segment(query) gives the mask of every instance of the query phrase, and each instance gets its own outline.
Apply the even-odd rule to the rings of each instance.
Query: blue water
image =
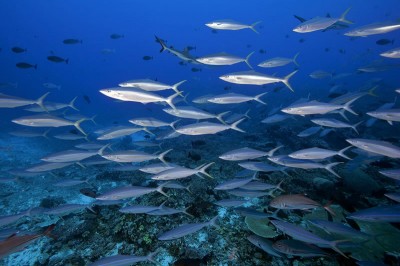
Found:
[[[161,111],[165,106],[152,103],[146,104],[116,101],[100,93],[100,89],[115,87],[121,82],[133,79],[152,79],[168,84],[174,84],[182,80],[188,80],[180,88],[190,101],[198,96],[234,92],[253,96],[268,91],[263,99],[269,104],[265,107],[255,103],[247,104],[222,106],[208,105],[203,108],[216,114],[228,110],[243,113],[250,107],[254,118],[242,125],[249,135],[263,134],[269,127],[259,123],[273,107],[284,107],[301,98],[328,102],[329,88],[335,84],[341,84],[349,91],[369,90],[374,84],[379,84],[376,98],[361,101],[354,105],[360,117],[351,116],[351,124],[371,118],[364,114],[387,102],[393,102],[396,95],[394,89],[399,87],[399,59],[385,59],[378,54],[399,46],[400,31],[353,39],[342,34],[353,28],[372,23],[399,19],[400,2],[396,0],[346,1],[260,1],[223,0],[217,1],[126,1],[28,1],[0,1],[1,31],[0,52],[0,83],[18,83],[18,87],[6,86],[0,88],[0,93],[34,100],[50,90],[47,100],[66,103],[78,96],[76,104],[82,115],[91,116],[96,115],[97,126],[85,121],[81,126],[89,133],[91,139],[95,138],[93,131],[115,125],[129,125],[128,120],[135,117],[150,116],[171,122],[176,119]],[[218,78],[225,73],[249,70],[245,63],[219,67],[188,63],[178,64],[181,60],[165,51],[160,53],[160,46],[155,40],[155,35],[167,41],[167,45],[182,51],[186,46],[196,47],[189,52],[196,57],[222,52],[244,57],[254,51],[250,61],[256,71],[280,77],[284,77],[296,68],[292,63],[282,67],[267,69],[257,67],[258,63],[272,57],[292,57],[298,52],[299,70],[289,82],[296,92],[290,92],[282,83],[259,86],[230,84]],[[2,174],[13,168],[24,168],[40,160],[44,155],[72,148],[75,142],[10,137],[7,132],[27,128],[10,122],[14,118],[32,114],[20,108],[0,109],[0,127],[3,147],[0,151],[5,159],[0,165]],[[347,29],[300,34],[291,30],[300,23],[293,15],[308,19],[329,14],[333,17],[339,17],[348,7],[352,7],[347,18],[355,23]],[[242,135],[234,133],[194,138],[206,140],[208,145],[202,156],[205,163],[216,159],[216,169],[221,166],[217,152],[237,148],[237,145],[256,145]],[[362,127],[360,137],[377,139],[390,138],[393,144],[399,146],[400,125],[389,126],[385,121],[378,121],[373,128]],[[248,24],[263,21],[255,27],[259,35],[249,29],[234,31],[219,30],[215,33],[204,24],[217,19],[232,19]],[[278,126],[297,133],[312,125],[304,118],[296,116],[296,120],[287,120]],[[395,65],[391,70],[372,73],[357,74],[357,68],[373,63]],[[339,80],[310,78],[309,74],[316,70],[324,70],[334,75],[351,72],[351,76]],[[191,137],[184,136],[174,140],[183,143],[174,153],[183,154],[177,164],[188,165],[184,143],[191,143]],[[223,264],[223,260],[213,259],[208,265],[257,265],[244,254],[233,264]],[[268,135],[257,141],[262,143],[271,142],[271,149],[286,140],[281,132],[280,139]],[[335,143],[344,144],[342,136],[323,139],[336,151]],[[30,190],[31,184],[12,184],[14,196],[20,191]],[[69,60],[68,64],[50,62],[47,57],[53,54]],[[15,67],[19,61],[37,65],[37,69],[22,69]],[[159,242],[141,250],[143,256],[165,244]],[[99,258],[87,253],[77,265],[83,265]],[[62,41],[69,38],[82,39],[82,43],[67,45]],[[42,84],[50,82],[61,86],[61,90],[44,88]],[[377,45],[376,41],[384,38],[394,40],[394,44]],[[26,48],[26,52],[16,54],[10,50],[15,46]],[[16,213],[20,210],[3,208],[1,215]],[[390,161],[391,167],[399,168],[399,160]],[[111,39],[110,34],[121,34],[123,38]],[[68,131],[72,128],[54,130],[52,134]],[[259,262],[270,261],[272,257],[265,255]],[[158,93],[164,96],[171,96],[171,90]],[[105,169],[94,169],[91,175],[101,173]],[[197,219],[203,221],[211,219],[210,214]],[[32,149],[22,158],[21,152],[26,149]],[[53,190],[48,195],[58,196],[57,190]],[[176,225],[180,224],[183,218],[175,218]],[[167,142],[167,148],[174,147],[175,143]],[[7,265],[19,265],[7,259]],[[176,260],[185,256],[170,255]],[[187,119],[181,125],[195,122]],[[41,199],[37,196],[32,202],[38,203]],[[350,137],[358,137],[352,132],[347,132]],[[25,224],[19,224],[20,228],[29,229]],[[143,56],[151,56],[152,60],[144,60]],[[44,260],[43,265],[52,265],[49,261]],[[305,264],[312,265],[313,261],[305,260]],[[7,185],[2,184],[4,192],[8,190]],[[96,185],[100,189],[101,181],[97,181]],[[32,258],[29,263],[34,264],[36,259]],[[201,164],[189,164],[193,168]],[[90,99],[90,103],[85,100],[84,95]],[[387,186],[383,183],[379,183],[382,188]],[[262,48],[267,53],[259,53]],[[287,122],[293,123],[292,129]],[[104,49],[111,50],[105,54]]]

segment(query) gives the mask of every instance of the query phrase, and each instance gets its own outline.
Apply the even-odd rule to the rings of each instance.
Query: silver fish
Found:
[[[254,245],[261,249],[270,255],[277,257],[283,257],[273,248],[272,244],[274,244],[269,240],[264,238],[257,235],[251,235],[247,237],[248,241],[249,241]]]
[[[308,128],[300,132],[297,136],[300,137],[307,137],[315,134],[322,128],[320,127],[311,127],[309,128]]]
[[[63,163],[49,163],[45,162],[47,163],[40,163],[31,167],[27,168],[26,171],[29,172],[35,173],[46,172],[58,169],[60,169],[73,164],[73,162]]]
[[[217,104],[234,104],[246,102],[251,101],[253,100],[265,105],[266,103],[261,100],[260,98],[266,94],[268,93],[266,92],[257,95],[253,97],[235,93],[229,93],[215,96],[208,99],[209,102]]]
[[[260,67],[267,68],[269,68],[283,66],[293,62],[296,66],[300,66],[299,65],[296,60],[299,54],[298,52],[293,58],[289,58],[277,57],[270,59],[264,61],[257,65]]]
[[[172,47],[168,47],[163,40],[155,36],[156,40],[161,46],[161,48],[160,53],[166,50],[167,51],[181,59],[186,62],[192,63],[195,64],[200,64],[196,61],[196,57],[195,57],[190,54],[188,49],[186,49],[182,51],[180,51]]]
[[[293,104],[281,110],[282,112],[295,115],[300,115],[302,116],[314,114],[325,114],[336,110],[343,109],[353,114],[357,115],[351,108],[350,106],[354,101],[358,99],[358,98],[351,100],[345,104],[341,105],[329,103],[315,101],[305,102],[306,103]]]
[[[121,87],[138,88],[147,91],[160,91],[170,89],[174,90],[175,92],[180,94],[180,96],[182,92],[178,90],[178,87],[185,82],[187,80],[183,80],[173,85],[169,85],[152,80],[148,79],[141,79],[139,80],[132,80],[120,83],[119,86]]]
[[[225,153],[219,156],[220,159],[232,161],[238,161],[255,159],[266,156],[270,157],[274,155],[275,151],[276,151],[284,146],[279,146],[267,152],[261,151],[247,147],[233,150]]]
[[[69,187],[79,185],[85,183],[89,185],[91,185],[88,182],[89,178],[85,180],[73,179],[66,179],[59,181],[55,183],[53,183],[53,186],[58,187]]]
[[[388,109],[384,110],[370,112],[367,112],[367,114],[375,118],[385,120],[391,125],[393,125],[393,122],[400,122],[400,109]]]
[[[251,57],[254,52],[251,52],[246,58],[242,58],[238,56],[231,55],[226,53],[221,53],[209,55],[197,58],[196,61],[197,61],[203,64],[210,65],[231,65],[236,64],[241,62],[245,62],[252,70],[252,67],[249,62],[250,57]]]
[[[281,114],[274,114],[271,116],[269,116],[262,120],[261,123],[269,124],[281,122],[291,117],[289,115]]]
[[[267,172],[272,172],[281,171],[284,169],[260,162],[254,162],[248,161],[250,162],[245,162],[239,163],[239,166],[252,171]]]
[[[159,263],[153,259],[158,253],[158,251],[157,251],[145,256],[121,255],[117,255],[106,257],[96,261],[96,262],[89,264],[89,266],[129,266],[139,262],[149,261],[155,264]]]
[[[214,164],[213,162],[208,164],[204,164],[194,169],[187,168],[178,166],[171,169],[166,170],[152,176],[151,179],[156,180],[172,180],[185,178],[194,175],[199,175],[200,173],[208,177],[212,178],[206,171],[210,166]]]
[[[221,118],[226,114],[230,112],[223,112],[217,115],[212,114],[203,110],[190,106],[179,106],[174,109],[172,108],[167,108],[163,109],[163,111],[171,115],[182,118],[196,119],[197,120],[210,119],[215,118],[222,122],[221,123],[225,124],[225,121]]]
[[[158,240],[164,241],[167,240],[172,240],[177,239],[196,232],[204,228],[204,227],[213,226],[217,226],[216,221],[218,217],[218,215],[211,220],[207,222],[201,223],[184,224],[177,227],[160,235],[159,234]]]
[[[213,188],[216,190],[230,190],[241,187],[245,185],[251,181],[256,179],[255,175],[252,176],[252,177],[244,179],[240,179],[236,178],[229,180],[217,185],[217,186]]]
[[[356,127],[362,123],[364,122],[362,121],[361,121],[353,125],[351,125],[349,124],[333,118],[321,118],[317,119],[312,119],[311,121],[315,124],[325,127],[338,128],[352,128],[358,135],[359,133]]]
[[[225,81],[236,84],[257,85],[262,85],[282,82],[283,83],[292,91],[294,91],[289,83],[289,79],[298,71],[296,70],[291,73],[285,77],[281,78],[260,73],[253,71],[235,72],[220,76],[219,78]]]
[[[97,140],[108,140],[117,138],[133,134],[141,131],[145,131],[148,133],[153,135],[154,134],[147,129],[148,128],[143,127],[139,128],[130,126],[116,126],[118,127],[113,127],[103,132],[102,133],[101,135],[97,137]]]
[[[68,107],[77,111],[79,111],[75,105],[75,100],[76,102],[77,97],[75,97],[68,103],[63,103],[47,102],[43,102],[44,109],[40,106],[32,106],[24,109],[27,111],[34,112],[46,112],[44,111],[52,112],[66,108],[68,108]]]
[[[118,151],[107,153],[100,152],[99,155],[108,160],[116,162],[129,163],[137,162],[141,162],[158,159],[163,162],[167,163],[164,158],[166,154],[173,150],[171,149],[168,150],[157,155],[153,154],[149,154],[145,152],[141,151],[133,150]]]
[[[344,35],[354,37],[363,37],[371,35],[381,34],[393,31],[399,29],[400,29],[400,24],[397,20],[396,22],[389,21],[387,22],[381,22],[369,24],[355,29],[345,33]]]
[[[50,92],[48,92],[36,100],[32,100],[20,98],[15,96],[5,95],[7,94],[0,93],[0,108],[13,108],[18,107],[35,104],[39,105],[42,109],[42,110],[46,111],[46,109],[43,103],[44,99],[46,98],[49,93]]]
[[[391,143],[384,141],[365,139],[346,139],[347,142],[356,147],[369,152],[386,156],[393,158],[400,158],[400,148],[391,144]]]
[[[205,24],[208,27],[219,30],[238,30],[245,29],[249,28],[250,29],[256,33],[258,33],[255,28],[256,25],[262,22],[260,21],[256,22],[250,25],[239,22],[232,20],[228,19],[224,19],[222,20],[218,20],[209,22]]]
[[[347,216],[347,218],[360,221],[377,222],[383,222],[396,223],[400,222],[400,204],[395,204],[397,205],[383,206],[379,206],[361,210],[359,211],[354,212]]]
[[[108,191],[96,197],[97,200],[107,201],[110,200],[118,200],[130,198],[137,197],[157,191],[167,197],[169,196],[163,192],[162,188],[164,187],[165,183],[164,183],[155,188],[148,187],[132,186],[128,186],[115,188]]]
[[[400,181],[400,169],[393,169],[389,170],[379,171],[382,175],[386,175],[385,176],[393,179],[398,180]]]
[[[310,210],[322,207],[323,208],[333,215],[335,215],[333,211],[328,207],[330,206],[323,206],[315,201],[301,194],[292,194],[288,195],[281,195],[274,198],[270,201],[269,206],[277,209],[294,210]]]
[[[81,211],[87,208],[90,208],[89,205],[81,204],[62,204],[64,205],[60,205],[53,208],[47,209],[43,211],[43,214],[47,215],[51,215],[62,216],[72,213],[80,212]]]
[[[297,159],[318,160],[325,159],[333,156],[338,155],[346,159],[350,160],[352,159],[348,157],[343,153],[347,150],[353,146],[349,146],[339,151],[334,151],[326,149],[324,149],[316,147],[305,149],[300,150],[292,153],[288,155],[289,157]]]
[[[395,48],[384,52],[380,54],[381,56],[389,58],[400,58],[400,47],[396,48]]]
[[[308,258],[311,257],[316,257],[329,256],[329,254],[325,252],[321,249],[316,246],[296,240],[290,239],[292,240],[284,239],[283,240],[279,240],[272,244],[272,248],[276,251],[290,256],[296,256]]]
[[[246,132],[236,126],[246,119],[244,118],[237,121],[230,125],[226,125],[208,122],[202,122],[188,125],[180,127],[175,129],[175,131],[181,134],[188,135],[198,135],[213,134],[230,129],[231,129],[244,133]]]
[[[149,127],[160,127],[169,126],[173,128],[174,128],[174,125],[180,120],[175,121],[170,123],[162,121],[158,119],[151,117],[140,117],[142,118],[138,118],[130,119],[129,122],[136,125],[143,126],[144,128]]]
[[[146,173],[153,174],[157,174],[162,172],[166,170],[172,169],[178,167],[178,165],[169,163],[165,164],[166,163],[153,163],[155,164],[151,164],[140,167],[138,170]]]

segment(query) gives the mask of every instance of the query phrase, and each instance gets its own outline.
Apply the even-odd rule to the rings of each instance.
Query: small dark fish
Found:
[[[193,68],[195,67],[191,68],[192,73],[193,72],[198,72],[203,70],[199,68]]]
[[[85,101],[89,104],[91,103],[91,101],[89,97],[90,96],[84,95],[83,97]]]
[[[111,34],[110,37],[112,39],[117,39],[124,38],[124,35],[116,34]]]
[[[63,43],[66,44],[76,44],[81,43],[82,45],[83,41],[82,40],[74,39],[67,39],[63,40]]]
[[[20,62],[16,64],[16,67],[23,69],[25,69],[32,68],[37,69],[37,64],[33,65],[28,63],[22,62]]]
[[[285,36],[285,38],[289,38],[290,37],[287,33]]]
[[[394,42],[394,38],[393,40],[385,39],[381,39],[377,41],[376,40],[376,44],[380,45],[384,45],[393,44]]]
[[[148,61],[146,60],[151,60],[154,58],[151,56],[146,56],[148,55],[142,57],[144,58],[141,59]]]
[[[300,43],[304,43],[305,41],[306,40],[302,38],[300,39],[299,40]]]
[[[57,63],[65,62],[67,65],[69,61],[69,59],[65,59],[54,55],[50,56],[49,56],[46,58],[50,61]]]
[[[325,48],[325,52],[329,52],[330,50],[330,48]]]
[[[196,50],[196,46],[187,46],[186,49],[187,51]]]
[[[13,47],[11,48],[12,52],[17,53],[22,53],[27,51],[28,50],[20,47]]]
[[[345,54],[346,53],[345,49],[342,49],[342,48],[338,50],[340,52],[338,53]]]
[[[230,90],[231,88],[231,86],[228,86],[224,87],[224,90]]]
[[[259,52],[261,54],[266,54],[266,50],[262,49],[260,49]]]
[[[210,31],[213,33],[216,34],[217,32],[218,31],[214,29]]]
[[[180,65],[184,66],[187,65],[184,61],[180,61],[179,64]]]

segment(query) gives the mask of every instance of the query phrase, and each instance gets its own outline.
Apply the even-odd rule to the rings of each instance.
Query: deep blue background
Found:
[[[296,33],[291,30],[300,23],[294,18],[294,14],[307,18],[329,14],[337,18],[347,7],[352,6],[347,18],[355,22],[353,28],[370,23],[398,19],[399,0],[351,1],[242,1],[238,0],[212,1],[70,1],[0,1],[1,34],[0,49],[0,82],[18,82],[18,89],[2,88],[0,92],[27,98],[36,98],[48,91],[41,84],[48,82],[62,85],[62,89],[53,91],[49,97],[50,101],[67,102],[79,95],[78,106],[85,115],[99,114],[98,119],[105,125],[117,120],[123,122],[132,117],[146,115],[172,120],[168,115],[158,111],[160,106],[148,104],[152,112],[137,103],[119,103],[99,93],[99,89],[115,86],[120,82],[132,79],[149,78],[172,84],[184,79],[189,80],[180,88],[190,93],[189,99],[208,93],[225,93],[224,86],[232,86],[232,91],[256,95],[275,86],[260,87],[232,85],[218,79],[221,74],[249,69],[244,63],[233,66],[219,67],[209,67],[194,65],[180,66],[179,59],[167,53],[159,53],[160,46],[154,40],[154,34],[166,40],[177,49],[182,49],[188,45],[197,47],[192,52],[196,57],[223,51],[244,57],[252,51],[257,51],[250,60],[253,66],[268,58],[279,56],[290,57],[299,52],[300,71],[290,80],[296,93],[291,93],[286,89],[267,95],[265,100],[274,106],[287,104],[311,92],[312,97],[319,99],[327,94],[329,80],[313,80],[308,75],[315,70],[324,70],[338,73],[355,71],[357,67],[382,59],[378,53],[395,47],[375,45],[375,41],[382,38],[395,39],[395,46],[399,42],[400,31],[351,40],[340,31],[317,32],[305,34]],[[213,20],[229,18],[249,24],[262,20],[258,27],[259,35],[248,29],[239,31],[219,31],[215,34],[203,24]],[[348,89],[357,90],[366,82],[375,77],[384,78],[389,87],[399,85],[398,70],[353,76],[347,82]],[[3,128],[20,127],[10,124],[9,119],[29,113],[15,109],[2,111],[0,122]],[[269,70],[254,67],[258,71],[283,77],[293,70],[294,64]],[[45,59],[52,51],[57,55],[70,60],[69,64],[56,64]],[[14,66],[18,62],[38,63],[38,69],[19,69]],[[84,40],[82,44],[66,45],[61,42],[68,37]],[[9,49],[15,45],[28,49],[27,53],[15,54]],[[109,38],[112,33],[124,34],[124,38],[116,40]],[[115,49],[115,54],[103,55],[101,49]],[[89,105],[83,100],[82,95],[88,95],[92,101]],[[145,61],[141,58],[145,55],[154,56],[153,60]],[[202,72],[192,72],[191,67],[202,68]],[[266,54],[257,53],[261,49],[267,50]],[[396,64],[396,60],[384,59],[388,62]],[[339,53],[338,49],[344,49],[346,54]],[[330,48],[330,52],[324,52],[325,48]],[[169,90],[162,95],[170,95]],[[302,44],[298,39],[305,39]]]

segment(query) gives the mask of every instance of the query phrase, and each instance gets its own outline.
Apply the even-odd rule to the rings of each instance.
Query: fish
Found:
[[[105,257],[95,262],[89,264],[89,266],[129,266],[137,263],[140,262],[148,261],[154,263],[154,264],[158,264],[158,263],[154,258],[159,252],[160,251],[156,251],[146,256],[123,255],[116,255]]]
[[[293,31],[299,33],[305,33],[312,32],[320,30],[324,30],[336,23],[341,22],[349,24],[353,24],[353,22],[346,19],[346,16],[348,12],[349,12],[351,8],[348,8],[339,18],[325,17],[315,17],[309,20],[305,21],[294,28]]]
[[[237,127],[245,118],[243,118],[239,120],[230,125],[219,124],[215,123],[207,122],[201,122],[187,125],[176,128],[175,131],[181,134],[186,135],[199,135],[216,134],[216,133],[230,129],[240,132],[244,133],[246,132]]]
[[[77,121],[73,121],[67,120],[62,118],[47,114],[41,115],[43,114],[40,115],[26,116],[14,119],[11,121],[14,123],[21,125],[33,127],[56,127],[71,126],[75,126],[80,132],[86,136],[87,135],[84,130],[80,127],[80,124],[86,120],[82,119]]]
[[[271,192],[278,190],[279,190],[283,192],[285,191],[281,188],[281,184],[283,183],[283,179],[279,184],[275,185],[266,183],[255,180],[253,181],[251,181],[240,187],[241,189],[248,190],[258,191],[269,190],[274,190]]]
[[[197,68],[192,67],[191,70],[193,72],[201,72],[202,70],[203,69]]]
[[[333,77],[332,73],[326,71],[320,70],[315,70],[317,71],[313,71],[309,76],[314,79],[318,79],[331,78]]]
[[[166,46],[165,42],[161,39],[156,36],[155,35],[156,40],[161,46],[160,53],[166,50],[167,51],[181,59],[185,62],[189,62],[194,64],[198,64],[195,57],[190,54],[188,49],[184,49],[183,51],[180,51],[172,47],[170,47]]]
[[[2,227],[6,225],[11,224],[15,222],[21,218],[26,216],[30,216],[30,210],[28,210],[15,214],[8,215],[2,216],[0,216],[0,226]]]
[[[346,139],[347,142],[356,147],[363,150],[392,158],[400,158],[400,147],[395,146],[388,142],[384,141],[368,139],[363,139],[357,138],[359,139]]]
[[[392,169],[390,170],[386,170],[380,171],[378,172],[385,176],[393,179],[398,180],[400,181],[400,169]]]
[[[299,65],[296,60],[299,54],[298,52],[293,58],[289,58],[277,57],[270,59],[264,61],[258,64],[259,67],[268,68],[283,66],[293,62],[296,66],[300,66]]]
[[[396,223],[400,222],[400,204],[395,204],[397,205],[384,205],[360,210],[347,215],[347,218],[350,219],[358,221],[377,222],[383,222]]]
[[[186,80],[183,80],[175,84],[171,85],[166,84],[156,81],[149,79],[141,79],[137,80],[132,80],[120,83],[119,84],[120,87],[136,88],[141,89],[147,91],[160,91],[170,89],[174,90],[174,91],[180,95],[181,95],[182,92],[178,90],[178,87],[182,84],[186,82]]]
[[[207,169],[215,163],[213,162],[210,163],[201,165],[194,169],[183,167],[180,166],[169,169],[167,169],[152,176],[151,175],[151,179],[156,180],[173,180],[185,178],[193,175],[202,176],[199,174],[202,174],[210,178],[212,178],[213,177],[206,172]]]
[[[89,104],[91,103],[91,101],[89,97],[90,96],[84,95],[83,97],[85,101]]]
[[[139,102],[143,104],[159,102],[164,102],[171,106],[171,107],[175,109],[175,105],[173,104],[173,100],[182,93],[178,92],[166,98],[151,92],[140,89],[132,88],[127,88],[115,87],[113,88],[101,89],[99,92],[111,98],[117,99],[123,101]]]
[[[19,107],[36,104],[46,111],[46,109],[44,105],[44,99],[48,96],[49,92],[47,92],[36,100],[33,100],[21,98],[0,93],[0,108],[14,108]]]
[[[199,223],[183,224],[169,231],[163,233],[158,236],[158,240],[162,241],[173,240],[183,237],[187,235],[195,233],[206,227],[211,226],[217,227],[216,221],[218,217],[218,216],[215,217],[207,222]]]
[[[111,34],[110,37],[112,39],[117,39],[124,38],[124,35],[120,34],[113,33],[115,34]]]
[[[400,58],[400,47],[396,48],[395,48],[384,52],[380,54],[382,56],[388,58]]]
[[[51,231],[55,228],[54,224],[48,227],[43,233],[37,234],[30,234],[19,236],[14,234],[9,237],[5,240],[1,242],[0,243],[0,259],[5,257],[13,253],[21,251],[25,249],[26,247],[39,238],[43,236],[50,236]]]
[[[168,164],[162,163],[153,163],[155,164],[151,164],[140,167],[138,170],[143,172],[146,173],[153,174],[157,174],[167,170],[172,169],[179,166],[175,165],[177,164],[173,164],[167,163]]]
[[[71,38],[69,39],[65,39],[63,40],[63,44],[80,44],[78,43],[82,44],[84,42],[81,40]]]
[[[97,137],[97,140],[107,140],[114,139],[133,134],[142,131],[149,132],[147,133],[153,134],[146,128],[142,127],[122,126],[116,126],[102,132],[102,134]]]
[[[299,150],[288,155],[289,157],[297,159],[318,160],[324,159],[337,155],[349,160],[351,160],[351,158],[350,158],[344,154],[345,151],[353,147],[349,146],[344,148],[339,151],[331,151],[333,150],[324,149],[316,147],[305,149]]]
[[[36,70],[38,65],[36,64],[34,65],[29,63],[23,62],[18,62],[20,63],[16,63],[16,67],[23,69],[35,68],[34,69]]]
[[[298,134],[296,135],[299,137],[306,137],[316,134],[320,129],[321,131],[321,127],[317,126],[319,127],[311,127],[306,129],[302,131]]]
[[[52,62],[59,63],[65,62],[67,64],[69,63],[69,59],[65,59],[58,56],[52,55],[53,56],[48,56],[47,59]]]
[[[387,33],[395,30],[400,29],[400,22],[396,21],[395,22],[391,21],[387,21],[385,22],[381,22],[369,24],[349,31],[344,34],[344,35],[352,37],[364,37],[372,35]]]
[[[384,110],[378,110],[370,112],[367,112],[367,115],[371,116],[375,118],[385,120],[391,125],[393,125],[393,122],[400,122],[400,109],[386,109]]]
[[[231,179],[220,184],[213,188],[216,190],[230,190],[241,187],[245,185],[253,180],[256,180],[256,175],[255,173],[252,177],[243,179],[241,178],[237,178]]]
[[[333,111],[342,109],[351,113],[355,115],[358,115],[351,109],[350,105],[359,98],[356,98],[349,101],[343,105],[330,103],[320,102],[315,100],[307,102],[295,104],[293,104],[285,108],[281,109],[282,112],[289,114],[298,115],[302,116],[316,114],[325,114]]]
[[[240,188],[236,188],[236,189],[225,191],[232,195],[240,197],[251,198],[256,198],[260,197],[271,196],[271,192],[267,192],[256,190],[248,190]]]
[[[115,200],[119,200],[137,197],[154,192],[158,192],[162,194],[167,197],[169,196],[161,189],[165,186],[166,183],[164,183],[155,188],[148,187],[134,186],[130,186],[118,187],[110,190],[100,195],[96,196],[97,201],[98,200],[104,201]]]
[[[11,48],[11,51],[15,53],[22,53],[27,52],[27,49],[15,46]]]
[[[194,218],[194,216],[187,212],[187,209],[189,208],[180,209],[176,209],[164,206],[166,202],[164,202],[156,209],[148,212],[146,213],[147,215],[156,216],[170,215],[182,213],[189,216],[189,217]]]
[[[230,93],[218,95],[212,97],[208,99],[208,103],[209,102],[217,104],[234,104],[246,102],[251,101],[253,100],[265,105],[266,103],[259,99],[263,96],[267,94],[267,92],[256,95],[256,96],[253,97],[235,93]]]
[[[248,25],[243,23],[228,19],[223,19],[225,20],[218,20],[209,22],[205,24],[207,27],[218,30],[233,30],[250,29],[256,33],[258,34],[258,32],[255,28],[255,26],[261,23],[261,21],[258,21],[252,24]]]
[[[217,115],[210,113],[198,108],[196,108],[192,106],[179,106],[174,109],[172,108],[167,108],[163,109],[163,111],[169,114],[180,118],[184,118],[200,120],[207,119],[212,119],[214,118],[220,121],[221,123],[226,124],[222,117],[230,112],[231,111],[223,112]]]
[[[79,134],[70,133],[68,132],[69,133],[65,133],[54,135],[53,137],[57,139],[64,140],[69,140],[73,141],[81,139],[85,139],[88,140],[87,136],[86,136]]]
[[[372,237],[371,236],[367,234],[357,230],[351,227],[338,222],[334,222],[325,220],[317,219],[311,219],[306,221],[308,222],[308,223],[323,230],[327,233],[331,235],[333,234],[337,234],[341,235],[345,237],[354,238],[368,239]]]
[[[43,105],[45,109],[45,110],[39,106],[32,106],[24,109],[27,111],[34,112],[42,112],[44,111],[51,112],[59,110],[66,108],[70,108],[76,110],[74,111],[79,111],[79,109],[75,106],[75,102],[77,98],[78,97],[74,97],[69,103],[62,103],[48,102],[44,102]]]
[[[144,127],[144,128],[149,127],[162,127],[169,126],[174,129],[174,125],[181,120],[177,120],[170,123],[162,121],[153,117],[142,117],[140,118],[134,118],[129,120],[130,123]]]
[[[104,144],[92,142],[87,142],[79,144],[78,144],[74,146],[75,148],[89,150],[97,150],[101,149],[104,145]]]
[[[327,256],[331,255],[325,252],[321,249],[316,246],[296,240],[290,239],[282,239],[284,240],[279,240],[275,242],[272,244],[272,248],[276,251],[290,256],[297,256],[305,258],[314,257],[320,257]]]
[[[85,204],[63,204],[52,208],[46,209],[43,212],[43,214],[48,215],[53,215],[62,217],[68,214],[80,212],[85,209],[87,208],[90,209],[90,206]],[[90,211],[94,212],[93,210]]]
[[[338,128],[352,128],[358,135],[359,133],[357,129],[357,126],[364,122],[365,121],[361,121],[353,125],[343,122],[333,118],[321,118],[317,119],[311,119],[311,121],[315,124],[325,127]]]
[[[349,240],[340,240],[332,241],[323,239],[316,235],[306,230],[301,227],[288,222],[276,220],[271,220],[271,222],[274,226],[285,234],[292,237],[293,239],[301,241],[310,244],[331,248],[343,256],[347,258],[345,254],[337,248],[338,243],[346,242]]]
[[[281,258],[282,257],[280,253],[276,251],[273,247],[273,243],[269,240],[265,238],[261,237],[257,235],[251,235],[247,237],[247,240],[251,242],[252,244],[261,249],[270,255]]]
[[[241,62],[245,62],[251,69],[254,68],[250,65],[249,61],[250,57],[255,53],[253,52],[249,53],[246,58],[241,58],[241,57],[225,53],[223,53],[213,54],[197,58],[196,61],[203,64],[210,65],[231,65],[236,64]]]
[[[380,39],[376,41],[376,44],[381,45],[385,45],[392,44],[393,46],[394,40],[384,39]]]
[[[335,216],[335,214],[333,210],[329,207],[329,204],[324,206],[323,206],[315,201],[301,194],[292,194],[288,195],[281,195],[274,198],[269,202],[269,206],[277,209],[294,210],[310,210],[322,207],[327,211],[334,216]]]
[[[26,169],[27,172],[34,173],[38,173],[49,172],[54,170],[63,168],[73,164],[73,162],[63,163],[51,163],[43,162],[30,167]]]
[[[142,57],[142,59],[146,61],[151,60],[154,58],[151,56],[146,56],[148,55]]]
[[[270,172],[283,171],[283,169],[261,162],[255,162],[250,161],[246,162],[242,162],[238,164],[240,166],[244,168],[252,171],[263,172]]]
[[[221,79],[227,82],[233,83],[235,84],[258,85],[262,85],[282,82],[283,83],[292,91],[294,91],[289,83],[289,79],[298,71],[294,71],[285,77],[284,78],[274,77],[276,76],[271,76],[251,70],[250,71],[236,72],[223,75],[219,77]]]
[[[350,27],[349,26],[349,25],[340,21],[337,22],[323,30],[321,31],[324,32],[328,30],[339,30]],[[293,16],[300,21],[302,23],[307,21],[307,19],[305,19],[299,16],[295,15]],[[330,18],[331,17],[328,13],[326,17]]]
[[[398,203],[400,203],[400,193],[385,193],[384,195],[388,198],[393,200],[397,202]]]
[[[103,150],[99,150],[99,155],[105,159],[116,162],[123,163],[143,162],[146,161],[153,160],[157,159],[167,164],[165,160],[165,155],[171,151],[173,150],[171,149],[168,150],[157,155],[155,154],[149,154],[145,152],[141,151],[133,150],[128,150],[116,151],[108,153],[104,153]]]
[[[55,89],[59,90],[61,89],[61,85],[58,85],[53,83],[47,82],[49,83],[44,83],[41,85],[45,88],[50,89]]]
[[[119,212],[123,213],[134,214],[145,214],[158,209],[161,207],[159,206],[153,206],[135,205],[130,205],[119,209]]]
[[[251,119],[250,115],[249,117],[249,111],[250,113],[251,109],[249,109],[245,112],[247,113],[234,113],[229,116],[224,120],[226,120],[225,123],[230,124],[235,122],[243,118]]]
[[[78,162],[88,158],[102,153],[104,149],[105,149],[110,146],[108,144],[104,146],[98,151],[76,150],[67,150],[60,152],[54,153],[41,158],[42,161],[52,163],[61,163]]]
[[[267,124],[278,123],[283,121],[291,117],[289,115],[281,114],[274,114],[271,116],[269,116],[264,119],[261,121],[259,122]]]
[[[208,95],[204,95],[196,98],[192,100],[193,103],[200,104],[207,104],[209,103],[208,100],[210,98],[215,95],[213,94],[206,94]]]
[[[281,145],[267,152],[261,151],[247,147],[238,149],[232,150],[223,154],[219,156],[220,159],[232,161],[239,161],[256,159],[262,157],[268,156],[269,157],[273,156],[275,152],[284,146]]]
[[[84,183],[91,185],[88,183],[89,179],[88,177],[86,180],[74,179],[64,179],[60,181],[53,183],[53,186],[58,187],[70,187],[80,185]]]

